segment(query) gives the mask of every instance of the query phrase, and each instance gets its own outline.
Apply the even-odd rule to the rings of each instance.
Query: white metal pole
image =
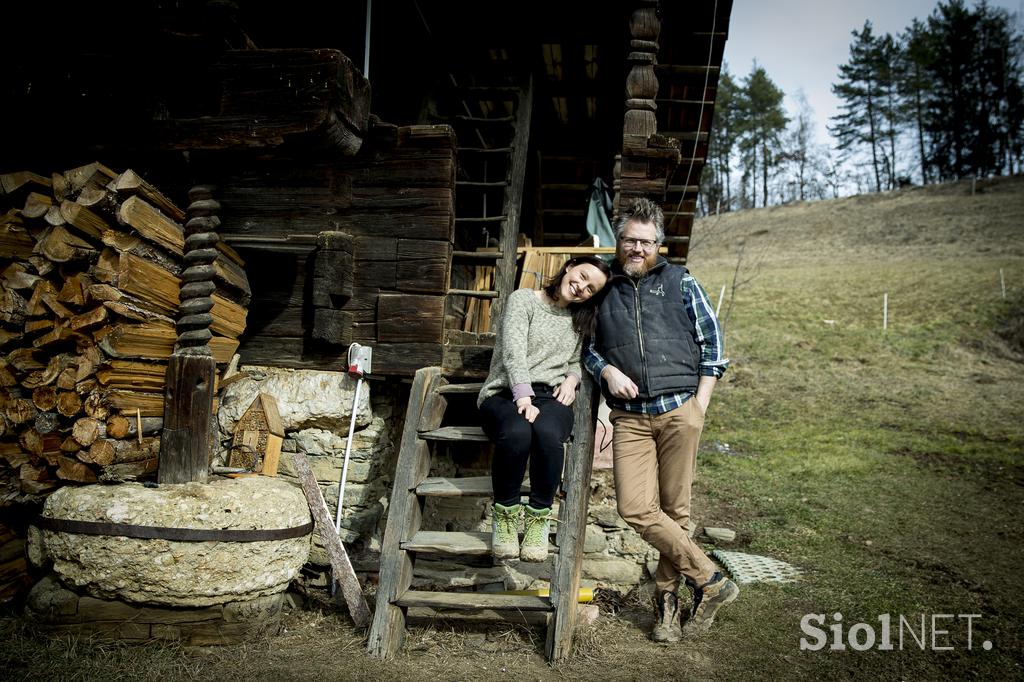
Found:
[[[715,316],[718,317],[723,298],[725,294],[726,288],[726,284],[723,284],[722,287],[719,298],[717,303],[715,312]]]
[[[340,534],[344,492],[351,449],[352,444],[360,394],[363,380],[361,376],[357,381],[356,391],[354,397],[348,437],[343,463],[343,467],[339,484],[339,490],[337,507],[336,512],[336,531]]]
[[[1002,299],[1006,299],[1006,290],[1004,272],[1003,268],[1000,268],[1000,272],[1001,292]]]
[[[370,75],[369,69],[370,63],[371,26],[372,4],[372,0],[367,0],[366,5],[366,16],[365,39],[363,76],[369,81]]]
[[[883,299],[883,330],[887,330],[888,304],[888,294],[884,292]]]

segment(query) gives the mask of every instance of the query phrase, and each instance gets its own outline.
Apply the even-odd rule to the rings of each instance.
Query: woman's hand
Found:
[[[567,406],[571,406],[576,397],[576,388],[580,379],[571,373],[562,381],[560,385],[556,387],[553,393],[553,397],[560,403]]]
[[[539,413],[538,408],[532,405],[532,401],[531,397],[527,396],[516,400],[516,404],[518,413],[523,415],[529,423],[533,423]]]

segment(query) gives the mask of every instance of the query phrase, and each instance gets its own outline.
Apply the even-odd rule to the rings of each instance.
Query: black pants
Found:
[[[534,383],[532,403],[540,412],[532,424],[519,412],[508,391],[487,398],[480,406],[484,431],[495,444],[495,452],[492,464],[492,481],[495,502],[507,506],[519,504],[521,499],[521,487],[529,460],[531,489],[529,505],[537,509],[550,507],[560,482],[564,456],[563,444],[569,440],[572,431],[573,409],[562,404],[552,397],[553,387]]]

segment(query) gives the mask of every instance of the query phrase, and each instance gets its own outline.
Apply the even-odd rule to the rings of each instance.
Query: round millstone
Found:
[[[247,542],[210,541],[194,542],[79,534],[47,530],[42,533],[46,551],[61,581],[99,598],[172,606],[206,606],[255,598],[284,591],[309,557],[311,535],[282,540]],[[309,507],[300,489],[276,478],[249,477],[205,483],[175,484],[149,488],[137,483],[61,488],[48,497],[42,516],[57,519],[191,529],[272,530],[298,527],[311,522]]]

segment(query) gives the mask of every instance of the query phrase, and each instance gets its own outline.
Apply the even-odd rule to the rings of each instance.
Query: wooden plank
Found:
[[[433,440],[455,442],[461,441],[474,442],[486,442],[490,439],[484,434],[482,427],[476,426],[449,426],[441,428],[420,432],[420,437],[426,440]]]
[[[442,363],[443,370],[446,376],[454,377],[480,379],[487,377],[493,353],[493,347],[489,346],[468,344],[464,345],[449,344],[444,345],[444,357]]]
[[[370,621],[370,612],[357,577],[341,540],[338,534],[319,485],[304,453],[297,452],[292,455],[294,465],[321,538],[325,545],[332,565],[332,576],[347,605],[354,624],[358,627],[365,627]]]
[[[440,367],[443,357],[444,344],[436,343],[379,343],[374,347],[373,356],[373,374],[392,375],[409,375],[424,367]],[[380,332],[378,323],[378,337]]]
[[[537,611],[551,611],[551,604],[547,598],[529,595],[515,595],[481,592],[439,592],[410,590],[400,599],[400,604],[407,607],[426,607],[438,609],[483,609]]]
[[[412,239],[399,239],[397,246],[396,288],[401,291],[424,292],[443,294],[447,289],[450,278],[450,271],[452,256],[452,246],[450,242]]]
[[[440,477],[433,477],[425,479],[417,486],[416,491],[418,495],[441,497],[488,496],[493,494],[492,482],[490,476],[477,476],[456,478]]]
[[[383,343],[422,342],[443,342],[444,296],[438,296],[382,293],[378,298],[377,324],[379,341]]]
[[[581,381],[574,409],[574,438],[567,453],[563,487],[567,496],[560,504],[556,542],[559,548],[559,555],[551,585],[551,602],[555,609],[554,621],[549,628],[546,649],[548,661],[565,661],[571,654],[577,614],[576,606],[586,532],[594,447],[594,417],[596,397],[592,380],[586,374]]]
[[[481,383],[461,383],[457,384],[449,384],[439,388],[439,393],[443,394],[458,393],[456,394],[478,393],[484,384]]]
[[[436,367],[426,367],[416,372],[410,392],[388,512],[388,518],[381,550],[379,579],[376,607],[368,638],[367,650],[369,654],[382,659],[392,658],[401,647],[405,633],[405,609],[395,603],[408,589],[407,581],[411,579],[412,565],[411,558],[400,544],[407,532],[406,521],[413,513],[413,507],[419,508],[414,479],[418,461],[423,455],[423,441],[419,439],[416,429],[428,391],[440,379],[440,370]]]
[[[411,623],[428,623],[435,627],[440,623],[449,623],[461,625],[480,624],[487,624],[491,625],[497,622],[505,622],[510,624],[528,627],[536,627],[547,626],[551,616],[550,612],[532,611],[498,611],[491,609],[485,609],[474,611],[466,611],[442,608],[438,609],[427,607],[416,607],[410,606],[407,610],[407,620]]]
[[[401,548],[407,551],[473,556],[485,556],[491,554],[491,532],[454,532],[432,531],[419,531],[408,540],[401,543]]]

